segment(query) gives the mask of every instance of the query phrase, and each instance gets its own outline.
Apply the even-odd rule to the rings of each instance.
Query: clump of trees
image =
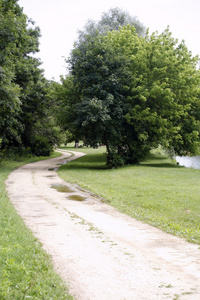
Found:
[[[200,143],[199,135],[200,125],[200,71],[196,69],[198,57],[192,57],[184,42],[179,43],[173,37],[168,28],[162,34],[154,33],[150,35],[138,19],[119,9],[112,9],[108,12],[103,14],[100,22],[88,21],[84,29],[79,32],[78,38],[67,62],[69,67],[69,74],[61,79],[61,84],[47,81],[44,77],[40,67],[41,61],[32,55],[38,51],[39,44],[40,30],[23,12],[16,0],[0,0],[0,149],[6,150],[13,149],[29,151],[37,155],[49,155],[54,144],[59,144],[64,133],[68,141],[83,139],[86,144],[96,148],[99,144],[105,144],[107,149],[107,164],[111,166],[139,163],[151,149],[160,145],[166,149],[179,155],[189,154],[194,155],[198,152]]]
[[[196,67],[198,59],[189,52],[184,42],[179,43],[172,36],[168,28],[162,33],[144,34],[143,27],[139,26],[140,30],[129,21],[130,25],[125,22],[115,24],[121,19],[120,10],[112,10],[98,23],[89,22],[84,31],[80,31],[79,40],[75,44],[68,61],[70,73],[62,80],[62,84],[58,90],[57,96],[61,95],[61,106],[60,121],[70,130],[73,137],[81,138],[89,145],[95,147],[102,143],[106,145],[107,151],[107,164],[112,166],[139,163],[151,149],[160,145],[180,155],[197,153],[199,149],[200,93],[200,74]]]
[[[22,8],[18,5],[17,0],[0,0],[0,93],[0,149],[7,151],[15,151],[23,153],[28,151],[37,155],[49,155],[52,149],[52,145],[59,139],[55,129],[56,125],[50,109],[51,105],[49,94],[49,90],[51,83],[46,80],[43,75],[43,71],[40,67],[41,63],[39,59],[35,58],[33,54],[39,51],[39,45],[40,29],[33,24],[35,23],[24,14]]]

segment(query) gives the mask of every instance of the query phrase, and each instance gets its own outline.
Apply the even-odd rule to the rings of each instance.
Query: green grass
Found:
[[[88,154],[88,155],[66,164],[59,169],[58,174],[65,180],[70,182],[77,183],[82,187],[87,189],[96,194],[100,195],[108,201],[108,203],[116,208],[120,211],[142,221],[157,227],[169,233],[182,237],[191,242],[200,244],[200,170],[190,169],[177,166],[175,162],[164,156],[154,154],[141,164],[132,166],[127,166],[117,169],[108,169],[105,165],[105,149],[101,148],[96,150],[87,148],[81,148],[78,150]]]
[[[7,196],[5,188],[5,181],[9,173],[14,169],[25,163],[27,163],[41,159],[42,158],[29,159],[21,158],[16,161],[10,160],[0,161],[0,299],[4,300],[41,299],[45,300],[56,299],[73,299],[68,294],[66,287],[59,276],[54,271],[50,258],[42,248],[40,243],[33,236],[30,230],[27,229],[22,220],[17,214]],[[53,154],[57,156],[58,154]]]

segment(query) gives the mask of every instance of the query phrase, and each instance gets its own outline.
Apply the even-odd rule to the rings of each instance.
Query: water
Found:
[[[175,157],[177,162],[178,162],[180,166],[183,166],[189,168],[200,169],[200,156],[188,157],[190,156],[180,157],[182,156],[177,156]]]
[[[68,197],[70,200],[79,201],[84,201],[86,198],[79,195],[72,195]]]
[[[66,185],[58,184],[52,184],[51,187],[52,188],[56,189],[58,192],[67,193],[73,193],[73,190],[72,190],[68,187]],[[67,197],[69,200],[80,201],[84,201],[86,198],[80,195],[72,194],[74,195],[70,195]]]
[[[72,193],[73,191],[68,187],[64,185],[60,184],[54,184],[50,186],[60,192],[65,193]]]

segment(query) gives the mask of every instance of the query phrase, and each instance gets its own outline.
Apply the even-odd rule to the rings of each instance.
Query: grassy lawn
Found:
[[[35,239],[30,231],[25,226],[21,218],[17,214],[7,196],[5,188],[5,181],[9,173],[14,169],[25,163],[33,162],[33,159],[22,159],[17,161],[15,160],[0,161],[0,299],[4,300],[41,299],[45,300],[56,299],[73,299],[68,295],[66,287],[58,275],[54,272],[53,267],[47,254],[43,251],[39,242]],[[53,154],[57,156],[59,154]]]
[[[87,189],[105,198],[109,204],[115,207],[120,211],[140,220],[157,227],[169,233],[182,237],[191,242],[200,244],[200,170],[190,169],[178,166],[175,162],[160,154],[154,154],[141,164],[133,166],[128,166],[117,169],[107,169],[105,165],[105,150],[103,147],[96,150],[88,148],[81,148],[77,151],[87,152],[87,156],[80,158],[61,167],[58,172],[63,179],[70,182],[77,183],[82,187]],[[73,150],[75,148],[66,148],[64,149]]]

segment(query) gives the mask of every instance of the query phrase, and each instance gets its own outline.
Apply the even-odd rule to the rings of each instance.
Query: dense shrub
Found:
[[[32,143],[32,147],[31,148],[32,154],[33,154],[37,156],[50,156],[51,152],[53,151],[53,147],[48,138],[41,136],[36,136]]]

